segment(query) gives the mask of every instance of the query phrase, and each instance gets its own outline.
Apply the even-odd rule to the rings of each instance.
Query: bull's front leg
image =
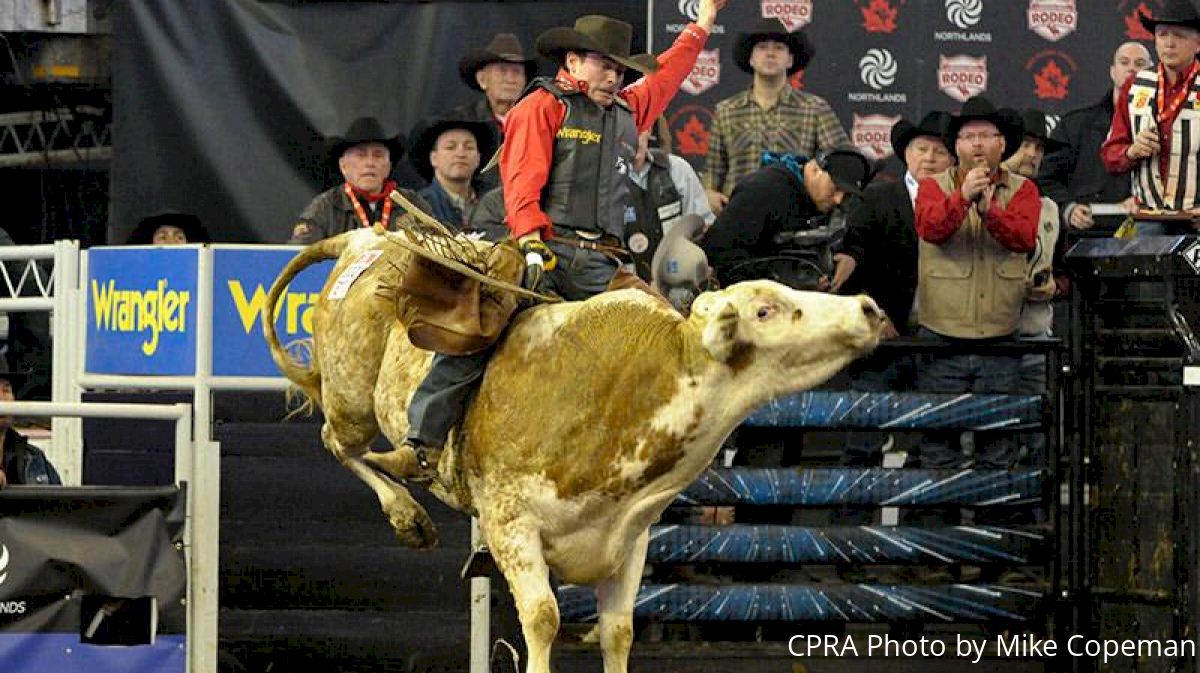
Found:
[[[627,673],[629,656],[633,637],[632,615],[637,593],[640,585],[648,548],[648,529],[642,532],[634,543],[624,561],[615,574],[597,585],[596,590],[600,642],[603,656],[605,673]]]
[[[522,521],[509,521],[502,524],[489,523],[487,515],[481,512],[481,524],[497,566],[507,580],[516,605],[527,649],[527,661],[525,673],[549,673],[551,647],[559,628],[559,614],[558,605],[549,581],[549,569],[544,558],[541,537],[535,526]]]

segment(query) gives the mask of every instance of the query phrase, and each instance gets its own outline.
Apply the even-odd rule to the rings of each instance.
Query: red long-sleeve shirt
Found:
[[[1129,113],[1128,98],[1136,73],[1123,83],[1119,92],[1109,133],[1100,150],[1100,157],[1105,169],[1111,174],[1118,175],[1130,172],[1138,162],[1127,158],[1126,151],[1133,143],[1132,126]],[[1182,107],[1176,109],[1175,114],[1157,125],[1160,147],[1169,148],[1171,143],[1171,132],[1174,121]],[[1161,95],[1170,100],[1180,93],[1181,89],[1190,86],[1190,78],[1178,77],[1173,84],[1168,83],[1165,91]],[[1157,153],[1159,174],[1165,176],[1169,171],[1170,152]]]
[[[1027,253],[1035,250],[1039,215],[1041,210],[1041,199],[1033,180],[1025,180],[1013,195],[1006,208],[1002,208],[997,200],[993,199],[982,219],[984,227],[1000,245],[1015,252]],[[960,188],[947,195],[932,177],[920,181],[915,206],[915,225],[919,237],[929,243],[940,245],[952,237],[966,220],[968,210],[973,204],[962,196]]]
[[[508,225],[514,239],[539,229],[544,240],[551,239],[553,232],[552,221],[541,208],[540,199],[550,174],[555,140],[566,114],[566,107],[547,91],[538,88],[524,98],[509,112],[504,125],[504,141],[499,161]],[[709,34],[695,24],[690,24],[677,38],[670,49],[658,56],[659,69],[619,91],[617,95],[628,103],[639,133],[649,128],[664,111],[683,81],[691,72],[697,58]],[[563,68],[555,76],[586,94],[587,84],[570,76]]]

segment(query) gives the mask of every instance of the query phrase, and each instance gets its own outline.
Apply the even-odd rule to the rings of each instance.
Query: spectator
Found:
[[[1111,89],[1095,104],[1069,112],[1063,116],[1051,135],[1050,139],[1062,144],[1059,149],[1047,149],[1037,180],[1042,193],[1055,201],[1061,209],[1061,220],[1075,230],[1089,230],[1099,222],[1091,210],[1094,204],[1121,204],[1127,211],[1133,208],[1129,175],[1111,175],[1093,158],[1097,156],[1110,128],[1116,105],[1124,103],[1120,96],[1122,86],[1133,74],[1150,66],[1152,58],[1145,46],[1137,42],[1125,42],[1115,51],[1110,69]],[[1108,218],[1104,229],[1115,230],[1120,218]]]
[[[633,34],[632,25],[600,15],[581,16],[572,27],[551,28],[537,38],[537,52],[561,65],[555,78],[536,79],[530,93],[515,106],[505,123],[506,140],[499,157],[508,229],[531,264],[526,284],[537,288],[544,279],[545,287],[569,300],[581,300],[604,291],[619,271],[618,261],[607,251],[620,249],[628,187],[625,171],[632,161],[638,132],[648,129],[661,115],[692,68],[726,0],[700,0],[697,22],[688,26],[657,61],[658,69],[633,85],[621,88],[623,70],[647,67],[629,57]],[[408,439],[394,451],[371,460],[397,478],[430,480],[436,476],[436,464],[450,431],[460,420],[491,355],[486,351],[468,355],[437,355],[427,376],[417,389],[408,410]]]
[[[1193,103],[1198,91],[1197,75],[1200,69],[1195,55],[1200,48],[1200,16],[1188,0],[1165,0],[1160,15],[1151,17],[1138,13],[1143,26],[1154,35],[1158,67],[1139,71],[1121,87],[1109,134],[1102,147],[1101,156],[1106,169],[1113,174],[1132,173],[1132,191],[1138,208],[1176,216],[1159,220],[1144,219],[1136,224],[1137,235],[1186,234],[1196,231],[1196,223],[1187,216],[1200,213],[1200,114]]]
[[[518,37],[510,33],[497,33],[485,47],[469,49],[458,63],[459,75],[468,87],[483,94],[472,102],[456,107],[444,114],[446,118],[481,122],[487,125],[490,137],[487,144],[493,152],[481,152],[481,163],[486,166],[495,150],[503,139],[503,125],[508,113],[516,103],[527,85],[537,74],[536,62],[531,58],[526,58]],[[488,191],[499,184],[498,171],[486,171],[479,179],[481,191]]]
[[[946,134],[955,144],[958,166],[920,181],[915,208],[915,224],[918,237],[918,335],[935,343],[987,344],[1014,339],[1027,289],[1028,255],[1035,250],[1041,200],[1035,184],[1001,167],[1001,162],[1016,152],[1022,141],[1021,122],[1012,111],[998,111],[986,98],[974,97],[965,101],[961,113],[951,120]],[[1020,358],[1015,356],[935,353],[927,356],[916,377],[919,390],[932,393],[1009,392],[1016,389]],[[983,468],[1007,468],[1016,457],[1011,437],[980,432],[976,435],[974,465]],[[968,462],[946,433],[928,432],[921,447],[923,467],[958,468]]]
[[[946,132],[951,118],[948,113],[936,111],[927,114],[915,125],[903,118],[891,129],[891,142],[895,155],[903,160],[906,170],[902,181],[874,183],[865,189],[862,203],[850,212],[841,251],[834,255],[835,269],[831,290],[845,294],[867,294],[877,301],[891,321],[883,333],[886,339],[911,333],[910,319],[917,288],[918,245],[913,208],[919,181],[949,170],[955,160],[946,144]],[[882,351],[850,364],[849,373],[853,389],[866,392],[881,392],[911,389],[912,379],[911,359]],[[847,435],[840,464],[852,467],[871,467],[880,465],[881,449],[886,439],[877,432],[851,431]]]
[[[705,172],[711,210],[718,215],[727,203],[739,181],[760,168],[762,154],[767,151],[813,157],[819,152],[850,144],[847,134],[827,101],[811,93],[794,89],[789,83],[789,77],[807,66],[814,54],[814,47],[802,31],[790,32],[776,19],[763,19],[749,32],[740,34],[734,46],[734,61],[740,69],[754,76],[749,90],[719,102],[715,108]]]
[[[649,283],[652,279],[652,260],[659,245],[670,230],[684,215],[697,214],[709,225],[714,219],[704,189],[694,170],[685,160],[671,153],[669,129],[664,118],[660,117],[654,127],[639,133],[637,146],[629,176],[632,183],[631,196],[635,218],[626,228],[625,243],[633,258],[636,274]]]
[[[177,245],[193,243],[211,243],[210,235],[196,215],[170,210],[166,210],[153,214],[142,219],[127,240],[127,245]]]
[[[797,233],[812,229],[817,225],[814,220],[838,207],[848,195],[858,195],[871,178],[871,164],[857,149],[848,148],[835,150],[812,159],[796,155],[767,153],[759,170],[745,178],[734,191],[728,205],[717,217],[702,245],[720,283],[727,284],[757,278],[769,278],[802,289],[816,289],[819,282],[829,271],[810,258],[808,249],[797,250]]]
[[[1056,282],[1054,267],[1061,247],[1059,243],[1060,228],[1059,211],[1056,203],[1048,197],[1042,197],[1042,208],[1039,216],[1036,248],[1029,257],[1028,278],[1029,287],[1021,313],[1018,335],[1022,337],[1050,337],[1053,333],[1053,308],[1051,302],[1059,293],[1060,283]],[[1045,115],[1041,111],[1029,109],[1022,111],[1023,142],[1018,151],[1004,163],[1004,167],[1020,176],[1031,179],[1036,175],[1045,154],[1063,149],[1061,142],[1047,136]],[[1034,395],[1045,395],[1047,390],[1046,355],[1031,353],[1022,356],[1017,386],[1012,392]],[[1021,433],[1019,438],[1023,446],[1022,454],[1030,464],[1041,466],[1044,456],[1045,438],[1042,432]],[[1065,287],[1065,275],[1060,286]]]
[[[486,125],[480,122],[455,119],[441,119],[420,124],[415,134],[410,160],[414,168],[430,184],[418,193],[432,206],[431,215],[457,229],[463,229],[467,224],[467,219],[478,200],[480,186],[477,182],[482,157],[492,155],[491,135]]]
[[[375,118],[361,118],[353,122],[343,137],[331,137],[327,142],[329,159],[336,162],[345,182],[318,195],[302,212],[288,242],[292,244],[308,244],[348,231],[382,222],[387,229],[395,229],[395,222],[405,212],[388,197],[393,190],[398,190],[412,203],[428,213],[432,208],[415,192],[399,188],[389,177],[393,160],[398,160],[404,154],[400,136],[386,133]]]
[[[29,443],[28,438],[18,432],[12,426],[14,417],[4,414],[0,419],[0,488],[12,485],[61,485],[61,480],[56,470],[44,453],[37,447]],[[23,376],[10,370],[5,366],[0,371],[0,401],[10,402],[16,399],[14,391],[21,386]]]

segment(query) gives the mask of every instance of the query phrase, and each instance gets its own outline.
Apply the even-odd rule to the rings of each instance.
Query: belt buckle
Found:
[[[574,234],[578,237],[583,240],[594,242],[599,241],[604,235],[600,232],[574,230]]]

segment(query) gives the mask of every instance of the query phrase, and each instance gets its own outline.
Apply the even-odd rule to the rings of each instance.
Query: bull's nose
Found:
[[[886,318],[884,313],[873,299],[865,295],[859,295],[859,299],[864,315],[873,326],[883,322]]]

